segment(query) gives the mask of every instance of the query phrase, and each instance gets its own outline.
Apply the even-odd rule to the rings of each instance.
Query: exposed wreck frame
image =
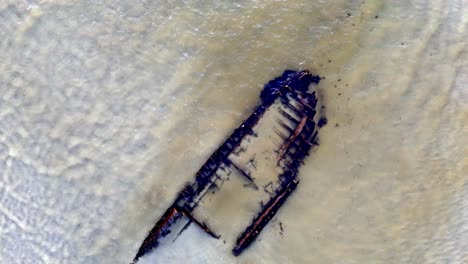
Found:
[[[270,196],[269,201],[262,205],[260,210],[251,223],[238,237],[232,252],[236,257],[253,242],[262,230],[274,216],[289,196],[296,188],[299,182],[297,178],[299,168],[310,149],[315,143],[318,128],[316,111],[317,101],[315,91],[309,91],[310,84],[319,84],[320,76],[315,76],[306,71],[299,71],[286,70],[282,75],[266,84],[260,95],[261,103],[255,110],[221,145],[202,166],[195,176],[195,180],[185,186],[172,204],[157,222],[143,242],[134,258],[133,263],[158,245],[160,239],[171,233],[171,227],[184,216],[189,220],[178,234],[176,238],[193,222],[213,238],[221,237],[205,223],[197,220],[192,213],[210,188],[217,187],[218,174],[215,172],[223,166],[229,166],[235,169],[258,190],[255,180],[248,172],[236,165],[229,157],[234,151],[239,149],[242,141],[247,135],[256,136],[253,128],[264,115],[269,108],[276,104],[282,106],[276,110],[283,116],[275,122],[284,132],[274,130],[283,140],[276,150],[277,155],[276,164],[281,167],[282,173],[278,175],[275,185],[271,184],[268,192]]]

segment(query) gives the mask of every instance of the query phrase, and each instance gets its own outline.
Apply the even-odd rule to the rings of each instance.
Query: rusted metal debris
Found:
[[[237,240],[235,246],[232,251],[235,256],[237,256],[247,247],[252,243],[262,230],[268,223],[273,217],[289,196],[295,189],[299,181],[297,180],[292,180],[288,185],[280,189],[276,194],[263,209],[254,219],[252,223],[240,236]]]
[[[243,186],[251,186],[248,194],[255,198],[259,208],[258,212],[249,225],[236,237],[232,251],[235,256],[241,254],[255,239],[277,212],[289,196],[296,188],[299,182],[297,178],[298,169],[316,141],[319,118],[316,114],[317,100],[315,91],[309,91],[310,84],[317,84],[320,80],[320,76],[315,76],[306,71],[299,71],[286,70],[282,75],[266,84],[260,95],[261,103],[255,110],[209,158],[196,174],[194,181],[184,187],[175,201],[167,210],[155,225],[143,242],[132,262],[137,263],[139,258],[158,246],[160,242],[171,235],[175,241],[190,224],[194,223],[213,238],[224,236],[224,242],[229,235],[223,234],[223,230],[215,230],[206,223],[213,219],[198,220],[204,216],[198,212],[206,207],[210,210],[209,203],[204,203],[205,200],[216,199],[225,184],[231,184],[230,177],[240,177],[244,182]],[[222,203],[231,203],[229,199]],[[256,140],[263,137],[264,141]],[[262,149],[257,154],[256,149]],[[277,157],[271,158],[272,154]],[[264,168],[263,172],[259,167]],[[210,195],[210,199],[205,198]]]

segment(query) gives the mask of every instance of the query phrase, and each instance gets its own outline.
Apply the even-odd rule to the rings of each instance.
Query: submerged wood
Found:
[[[161,239],[167,236],[172,232],[177,234],[173,241],[193,222],[213,238],[219,238],[223,230],[212,230],[207,223],[200,221],[194,216],[194,212],[209,192],[216,194],[212,189],[219,189],[226,179],[219,175],[219,171],[228,171],[228,176],[233,171],[237,171],[255,191],[259,193],[259,197],[268,197],[269,200],[262,204],[258,214],[253,216],[253,220],[238,237],[234,247],[232,250],[234,255],[238,255],[251,244],[276,213],[296,187],[299,182],[297,178],[298,169],[316,140],[318,126],[316,114],[317,99],[315,91],[309,91],[309,85],[318,83],[321,77],[312,75],[307,71],[298,71],[286,70],[283,74],[266,84],[260,95],[261,102],[254,111],[225,141],[208,159],[196,174],[194,181],[184,187],[174,202],[157,222],[140,247],[133,261],[135,263],[141,257],[157,247]],[[281,173],[277,175],[267,175],[272,180],[262,188],[258,188],[259,182],[249,172],[234,161],[234,157],[242,156],[245,151],[242,145],[247,137],[258,137],[255,127],[264,116],[268,110],[280,116],[271,127],[266,127],[276,133],[281,141],[275,150],[277,156],[274,160],[276,166]],[[178,233],[171,230],[183,217],[187,222]],[[255,154],[249,161],[255,171]]]

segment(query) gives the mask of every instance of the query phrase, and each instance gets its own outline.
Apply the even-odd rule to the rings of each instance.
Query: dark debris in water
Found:
[[[328,123],[328,119],[325,117],[321,117],[319,120],[318,125],[319,127],[323,127],[324,126]]]

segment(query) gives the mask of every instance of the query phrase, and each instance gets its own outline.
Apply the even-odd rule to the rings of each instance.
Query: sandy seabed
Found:
[[[187,1],[52,1],[0,0],[0,263],[129,263],[152,225],[172,201],[183,183],[189,180],[215,148],[255,108],[262,85],[286,69],[307,69],[326,78],[317,86],[329,124],[320,130],[320,145],[306,161],[300,172],[301,184],[252,247],[236,259],[222,241],[209,238],[197,228],[190,228],[173,246],[161,249],[142,259],[140,263],[312,263],[316,264],[409,263],[468,263],[468,4],[467,0],[401,1]]]

